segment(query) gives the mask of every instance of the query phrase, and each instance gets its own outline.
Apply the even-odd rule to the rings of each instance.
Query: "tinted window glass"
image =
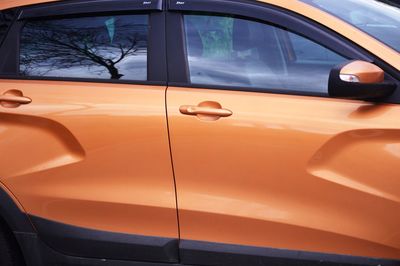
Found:
[[[108,16],[53,20],[35,21],[28,22],[23,30],[21,40],[20,73],[27,76],[68,77],[77,78],[147,80],[147,51],[148,29],[148,15],[121,15],[119,16]]]
[[[320,92],[327,93],[328,79],[330,71],[334,66],[347,60],[343,57],[312,41],[301,36],[267,24],[231,17],[199,15],[185,15],[185,24],[186,42],[190,75],[190,79],[193,84],[205,84],[229,86],[238,86],[273,89],[282,89],[296,91]]]
[[[308,39],[293,33],[287,33],[290,39],[290,41],[295,57],[292,59],[299,63],[305,63],[326,64],[330,64],[328,65],[337,64],[343,62],[343,57],[342,57],[330,50],[325,48],[314,42]]]
[[[4,38],[11,23],[15,15],[15,14],[14,10],[6,10],[4,11],[0,11],[0,44],[1,44]]]
[[[368,0],[342,0],[338,1],[326,0],[302,0],[305,2],[326,11],[351,24],[390,46],[400,52],[400,38],[398,37],[400,33],[400,6],[398,0],[394,1],[380,0],[382,1]]]

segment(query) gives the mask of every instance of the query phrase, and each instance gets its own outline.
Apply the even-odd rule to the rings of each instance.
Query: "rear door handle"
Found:
[[[0,96],[0,105],[4,107],[13,108],[20,106],[22,104],[28,104],[32,102],[33,101],[29,98],[22,95],[24,94],[20,91],[18,90],[10,90],[1,95]]]
[[[231,110],[223,108],[222,107],[218,102],[208,101],[204,101],[206,102],[202,102],[196,106],[192,105],[184,105],[179,108],[180,112],[185,115],[188,115],[197,116],[199,119],[209,121],[213,121],[217,120],[222,117],[228,117],[232,115],[233,113]]]

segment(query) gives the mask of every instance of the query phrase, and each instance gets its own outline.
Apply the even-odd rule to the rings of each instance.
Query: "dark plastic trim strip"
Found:
[[[58,77],[54,77],[32,76],[27,76],[9,75],[0,73],[0,80],[14,80],[37,81],[53,81],[78,82],[93,83],[112,84],[128,84],[132,85],[155,86],[166,86],[166,81],[146,81],[124,80],[103,79],[85,78],[78,78]]]
[[[178,239],[162,237],[156,237],[109,232],[96,230],[69,225],[53,221],[30,215],[31,220],[38,232],[39,236],[48,246],[61,253],[72,256],[106,259],[127,260],[154,262],[166,262],[171,263],[178,262]]]
[[[305,96],[314,97],[323,97],[325,98],[329,96],[328,93],[305,91],[300,91],[283,89],[275,88],[265,88],[249,87],[231,86],[221,85],[199,84],[193,84],[189,85],[185,83],[170,82],[168,87],[178,87],[187,88],[187,87],[200,89],[211,90],[237,91],[248,92],[263,93],[280,94]]]
[[[4,17],[8,16],[9,18],[9,20],[8,21],[6,17],[6,21],[2,22],[6,24],[6,28],[2,35],[0,35],[0,47],[6,38],[8,34],[9,30],[11,26],[17,18],[18,12],[18,8],[10,8],[12,9],[0,10],[0,12]]]
[[[180,241],[180,251],[181,263],[191,265],[224,266],[264,265],[273,266],[334,266],[353,266],[357,265],[368,266],[400,266],[400,261],[393,260],[380,259],[342,255],[320,253],[268,248],[235,245],[186,240]]]
[[[130,1],[122,0],[76,0],[74,1],[66,1],[62,3],[58,2],[24,8],[20,14],[18,20],[45,17],[74,15],[96,13],[130,11],[162,11],[162,0],[128,0]]]
[[[292,250],[238,245],[189,240],[180,240],[178,245],[178,239],[159,237],[154,237],[107,232],[73,226],[30,215],[31,220],[40,234],[39,238],[33,230],[26,215],[19,210],[7,193],[0,189],[0,198],[4,204],[0,206],[0,214],[7,220],[14,230],[19,230],[15,234],[22,248],[28,266],[72,265],[137,266],[179,265],[232,266],[264,265],[273,266],[366,266],[400,266],[400,260],[374,258]],[[19,222],[13,222],[14,218],[19,218]]]
[[[28,232],[30,233],[34,231],[33,227],[29,220],[28,216],[21,210],[19,208],[12,198],[4,189],[0,188],[0,215],[7,224],[13,231]]]
[[[149,262],[144,262],[128,260],[117,260],[101,258],[89,258],[66,255],[56,251],[48,246],[34,233],[17,233],[16,235],[26,259],[26,266],[56,266],[54,265],[63,266],[76,266],[80,265],[89,266],[178,266],[178,264]]]

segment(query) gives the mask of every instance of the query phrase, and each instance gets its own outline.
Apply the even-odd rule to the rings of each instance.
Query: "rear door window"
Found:
[[[148,21],[148,15],[141,14],[139,15],[127,15],[107,16],[72,18],[28,21],[22,31],[20,47],[20,74],[24,76],[58,77],[123,80],[147,80]]]

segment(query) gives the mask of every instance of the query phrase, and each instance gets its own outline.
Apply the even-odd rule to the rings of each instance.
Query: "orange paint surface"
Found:
[[[169,122],[177,188],[181,237],[186,239],[290,249],[375,257],[400,258],[400,181],[399,177],[400,145],[400,106],[395,104],[375,104],[358,101],[261,93],[225,91],[204,89],[168,88],[167,98]],[[205,101],[218,102],[222,107],[232,111],[233,115],[213,121],[207,121],[200,117],[183,115],[179,111],[180,105],[195,105]]]
[[[178,235],[173,177],[169,149],[165,110],[165,87],[137,85],[127,85],[34,81],[13,81],[1,80],[1,95],[8,89],[19,89],[32,99],[32,103],[15,108],[2,108],[0,116],[1,121],[0,130],[1,148],[0,159],[3,163],[0,172],[1,181],[13,192],[29,214],[73,225],[101,230],[136,234],[174,237]]]

